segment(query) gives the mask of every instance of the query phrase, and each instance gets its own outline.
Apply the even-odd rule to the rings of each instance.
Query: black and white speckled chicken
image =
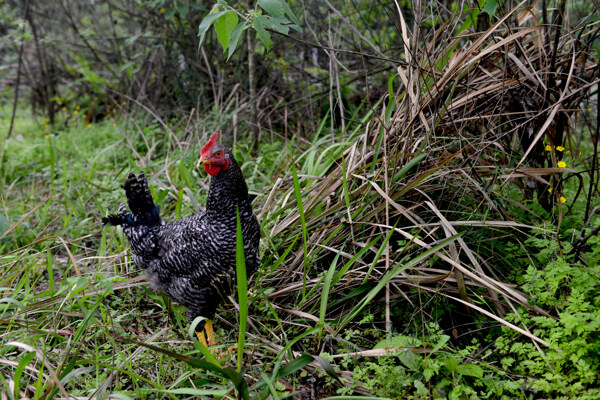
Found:
[[[248,277],[256,271],[260,262],[258,249],[260,236],[259,224],[253,212],[245,179],[231,151],[217,143],[220,134],[214,133],[201,151],[201,156],[197,166],[203,165],[208,174],[212,175],[205,211],[190,217],[166,223],[161,220],[159,207],[155,205],[143,172],[138,177],[130,173],[124,185],[129,211],[122,202],[117,213],[103,218],[102,223],[112,225],[121,225],[133,252],[135,264],[145,269],[151,288],[165,292],[170,298],[186,307],[189,322],[200,316],[205,317],[206,324],[200,323],[196,329],[199,340],[206,345],[215,345],[211,320],[223,298],[230,293],[235,277],[236,253],[236,209],[239,209],[247,271]],[[203,338],[205,329],[208,342]]]

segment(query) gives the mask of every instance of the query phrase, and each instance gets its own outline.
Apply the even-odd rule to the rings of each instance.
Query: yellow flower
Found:
[[[557,164],[558,167],[561,168],[565,168],[567,166],[566,162],[562,161],[559,161]]]
[[[217,61],[213,61],[213,65],[217,65]]]
[[[549,193],[552,193],[553,189],[552,191],[552,188],[549,188],[547,189]]]
[[[78,104],[76,107],[76,110],[80,110],[80,106]]]
[[[50,136],[48,135],[43,136],[47,139],[50,139]]]
[[[160,9],[160,13],[162,14],[166,13],[166,9],[164,7]]]
[[[224,69],[221,69],[221,73],[224,73]]]
[[[112,124],[113,128],[116,128],[116,123],[114,123]]]
[[[551,151],[551,149],[552,149],[550,145],[546,145],[545,148],[546,151]]]
[[[564,203],[568,200],[563,196],[560,197],[560,202],[563,203]]]
[[[78,111],[76,110],[75,109],[74,114],[78,114]]]
[[[557,146],[556,149],[557,151],[561,152],[565,150],[566,149],[562,146]]]
[[[62,107],[62,111],[66,111],[66,107]]]
[[[228,78],[232,78],[232,74],[230,74],[229,73]]]

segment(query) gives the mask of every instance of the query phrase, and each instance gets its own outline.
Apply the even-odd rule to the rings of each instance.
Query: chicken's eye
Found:
[[[221,151],[217,151],[214,155],[215,157],[220,158],[222,154],[222,153]]]

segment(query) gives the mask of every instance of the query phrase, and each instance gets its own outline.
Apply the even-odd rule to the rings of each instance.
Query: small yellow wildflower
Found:
[[[563,196],[560,197],[560,202],[563,203],[564,203],[568,200]]]
[[[66,111],[66,107],[62,107],[62,111]]]
[[[47,129],[50,127],[48,126],[50,125],[46,124],[43,126]]]
[[[123,100],[122,105],[126,105],[127,104],[125,100],[124,102]]]
[[[232,78],[232,74],[230,74],[229,73],[228,78]]]
[[[566,162],[562,161],[559,161],[557,164],[558,167],[561,168],[565,168],[567,166]]]
[[[80,106],[78,104],[75,109],[78,110],[80,110]]]
[[[116,128],[116,123],[114,123],[112,124],[113,128]]]
[[[217,65],[217,61],[213,61],[213,65]]]
[[[547,189],[549,193],[552,193],[553,189],[551,188],[549,188]]]
[[[74,114],[78,114],[78,111],[76,110],[75,109]]]
[[[160,13],[162,14],[166,13],[166,9],[164,7],[160,9]]]
[[[45,135],[45,137],[44,135],[45,139],[48,139],[49,141],[50,137],[49,135]]]
[[[551,151],[552,149],[550,145],[546,145],[545,148],[546,151]]]
[[[221,73],[224,73],[224,69],[221,69]]]
[[[561,152],[565,150],[566,149],[562,146],[557,146],[556,149],[557,151]]]

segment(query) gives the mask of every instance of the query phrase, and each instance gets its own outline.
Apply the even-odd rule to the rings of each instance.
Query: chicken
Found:
[[[236,209],[239,209],[247,274],[248,278],[258,269],[260,262],[259,253],[260,227],[253,212],[246,183],[241,170],[230,150],[218,144],[219,134],[215,132],[202,149],[197,167],[203,166],[207,173],[212,176],[205,210],[199,214],[168,223],[162,221],[159,207],[155,205],[143,172],[136,176],[130,173],[124,185],[129,211],[122,202],[117,213],[101,219],[104,225],[121,225],[131,247],[134,263],[145,270],[151,287],[155,290],[164,292],[172,299],[185,306],[189,323],[199,316],[206,318],[196,328],[198,339],[206,346],[216,344],[211,321],[220,303],[231,291],[236,273]],[[208,342],[204,338],[205,330]]]

